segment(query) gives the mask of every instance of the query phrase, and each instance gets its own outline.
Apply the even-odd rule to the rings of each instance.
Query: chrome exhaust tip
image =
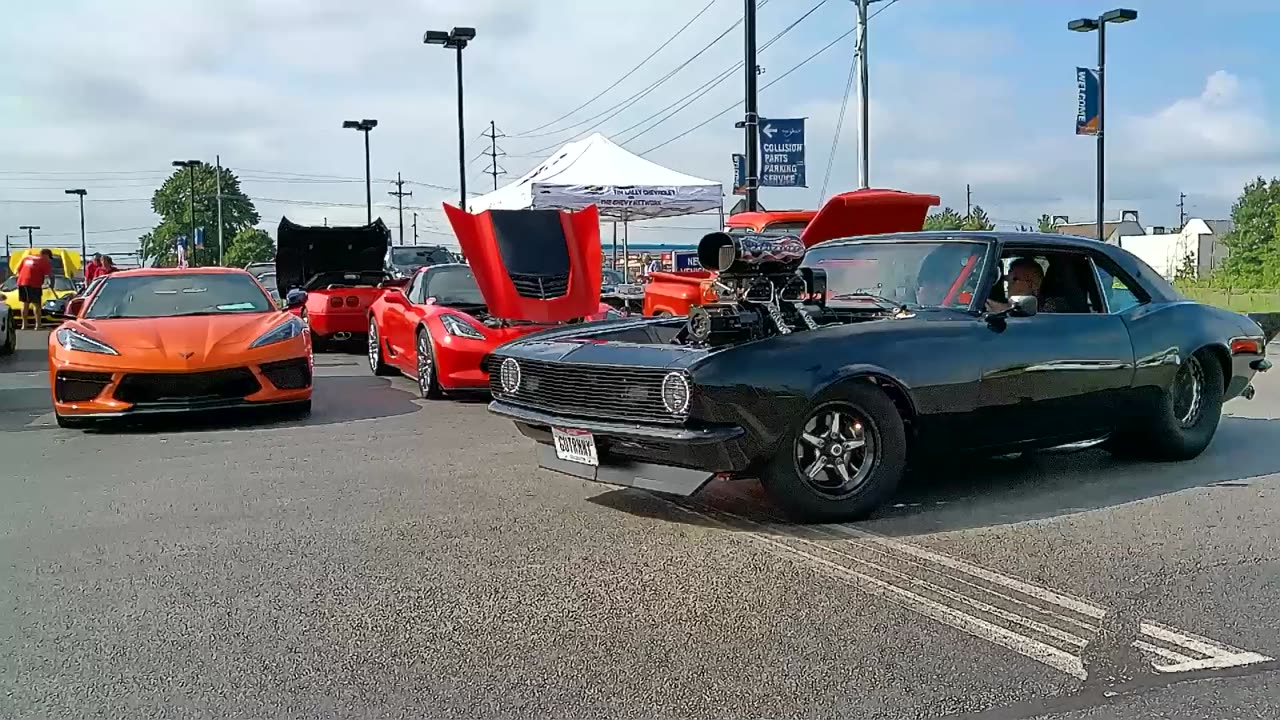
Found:
[[[1256,392],[1254,387],[1251,385],[1247,385],[1241,393],[1242,397],[1247,400],[1252,400],[1254,397]]]
[[[350,332],[342,331],[334,334],[333,338],[337,341],[344,341],[349,340],[352,336]]]

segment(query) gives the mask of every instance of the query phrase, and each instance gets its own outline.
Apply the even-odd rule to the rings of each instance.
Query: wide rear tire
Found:
[[[382,340],[375,320],[371,317],[369,322],[367,359],[372,373],[376,376],[388,376],[396,374],[396,370],[385,363]]]
[[[762,470],[761,479],[770,496],[794,519],[804,522],[839,522],[865,519],[892,497],[904,473],[907,462],[906,432],[901,415],[891,399],[870,382],[853,381],[821,396],[783,439],[776,454]]]
[[[420,394],[423,399],[435,400],[443,398],[443,391],[439,382],[434,352],[429,334],[424,328],[420,328],[416,334],[417,364],[417,382]]]
[[[1164,393],[1150,418],[1132,432],[1131,437],[1112,451],[1119,455],[1132,455],[1136,451],[1150,459],[1160,461],[1185,461],[1199,456],[1210,444],[1220,423],[1225,392],[1225,381],[1221,364],[1209,352],[1201,350],[1183,360],[1171,385]]]

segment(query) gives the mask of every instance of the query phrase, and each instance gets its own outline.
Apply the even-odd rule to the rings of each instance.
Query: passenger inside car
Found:
[[[1094,281],[1091,267],[1084,256],[1064,253],[1046,257],[1019,256],[1013,259],[1005,258],[1002,263],[1006,270],[993,287],[985,306],[989,312],[1002,312],[1012,307],[1009,298],[1030,295],[1037,297],[1039,313],[1086,313],[1101,312],[1101,304],[1094,299]]]

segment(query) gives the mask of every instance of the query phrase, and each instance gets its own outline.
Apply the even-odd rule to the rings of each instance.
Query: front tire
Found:
[[[381,338],[375,321],[371,316],[368,331],[368,346],[367,357],[371,371],[376,376],[387,376],[394,375],[396,371],[385,363]]]
[[[905,471],[907,456],[905,426],[897,408],[887,395],[869,382],[853,382],[821,397],[783,439],[778,451],[761,472],[761,480],[769,494],[791,517],[803,522],[839,522],[865,519],[892,497]]]
[[[1136,444],[1125,450],[1144,449],[1143,454],[1155,461],[1185,461],[1199,456],[1210,444],[1220,423],[1225,391],[1225,381],[1221,365],[1211,354],[1202,350],[1191,355],[1182,362],[1169,388],[1163,395],[1152,416],[1134,433]]]
[[[417,382],[420,394],[423,399],[435,400],[443,397],[443,392],[439,382],[434,353],[428,332],[424,328],[420,328],[416,334],[417,362]]]

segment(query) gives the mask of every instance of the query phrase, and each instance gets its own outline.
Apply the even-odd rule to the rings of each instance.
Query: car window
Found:
[[[484,298],[469,267],[456,266],[458,267],[438,268],[431,271],[426,283],[425,294],[427,298],[434,297],[438,304],[448,306],[485,305]]]
[[[988,247],[988,243],[954,240],[935,242],[856,242],[810,249],[804,260],[805,266],[825,270],[829,303],[864,303],[868,294],[911,307],[964,307],[969,305],[979,280],[983,276]]]
[[[1143,303],[1138,295],[1125,279],[1107,269],[1107,263],[1094,261],[1095,266],[1102,289],[1106,299],[1108,310],[1112,313],[1123,312]]]
[[[75,290],[75,284],[71,279],[63,276],[57,276],[53,278],[53,289],[59,291],[71,291]]]
[[[407,294],[408,299],[413,303],[420,304],[424,301],[423,288],[427,272],[420,272],[415,275]]]
[[[6,292],[15,290],[17,286],[17,280],[16,276],[7,277],[0,286],[0,291]]]

